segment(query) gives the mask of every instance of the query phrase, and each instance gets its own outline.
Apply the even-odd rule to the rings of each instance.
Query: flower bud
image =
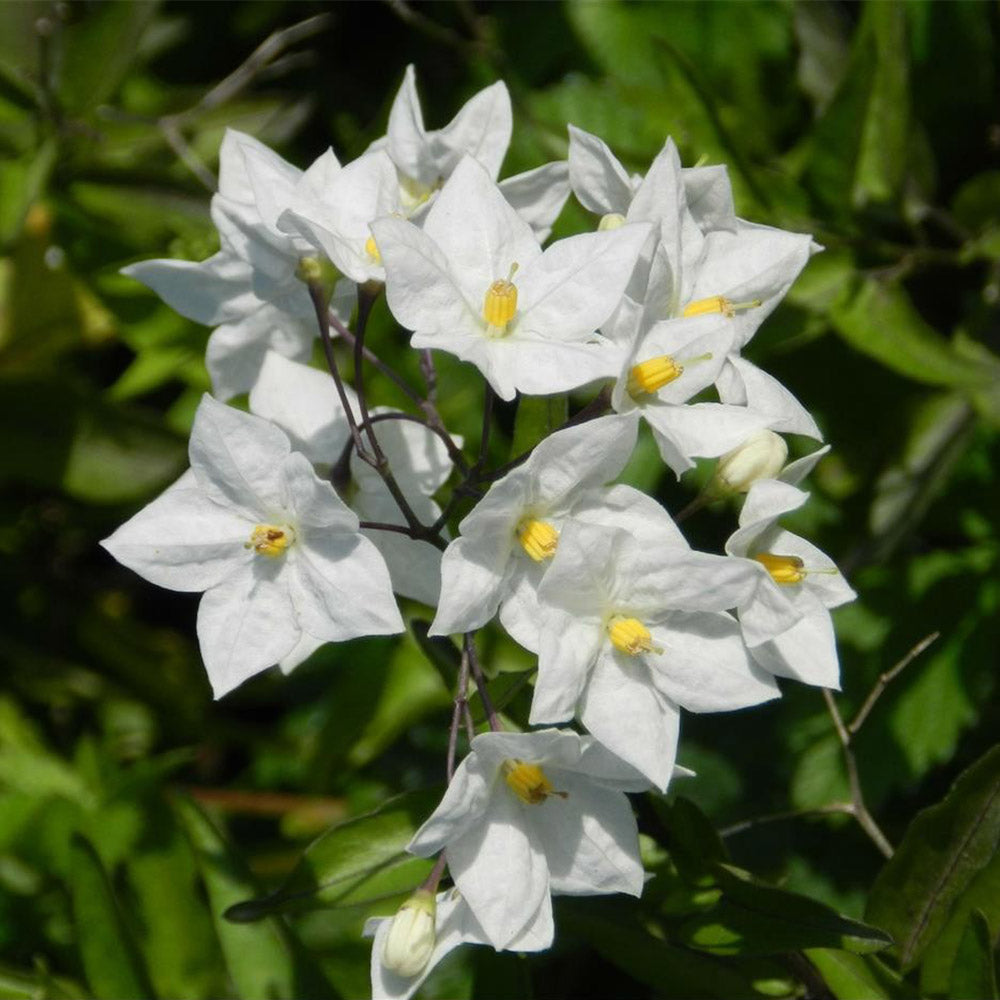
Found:
[[[709,488],[710,492],[720,495],[747,492],[756,480],[766,478],[775,478],[785,465],[787,458],[787,445],[779,435],[770,430],[764,429],[756,432],[741,445],[725,454],[718,461]]]
[[[393,918],[382,949],[382,959],[384,966],[401,977],[409,978],[418,975],[428,963],[435,945],[436,898],[434,893],[426,889],[418,889],[399,909]]]

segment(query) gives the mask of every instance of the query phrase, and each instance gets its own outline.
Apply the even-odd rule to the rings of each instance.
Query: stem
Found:
[[[674,522],[679,524],[717,498],[710,496],[707,492],[702,492],[686,505],[678,514],[674,515]]]
[[[455,757],[457,746],[457,738],[459,725],[462,718],[469,718],[468,703],[468,685],[470,666],[470,660],[467,648],[464,644],[462,653],[451,722],[449,736],[446,771],[449,784],[454,774]]]
[[[859,824],[886,859],[893,857],[893,848],[866,807],[863,799],[856,759],[851,746],[851,735],[846,728],[830,689],[823,689],[822,693],[829,713],[833,721],[843,751],[850,789],[854,815]]]
[[[306,283],[316,315],[322,344],[328,367],[334,380],[338,395],[348,423],[354,447],[360,458],[370,464],[374,464],[372,458],[367,454],[338,368],[330,334],[329,313],[327,306],[325,292],[318,280],[310,280]]]
[[[485,386],[483,413],[479,454],[477,459],[469,474],[471,476],[477,475],[480,470],[485,466],[487,460],[492,422],[495,394],[488,382]]]
[[[735,823],[719,830],[719,835],[724,838],[732,836],[761,825],[788,820],[823,815],[840,814],[855,815],[855,808],[852,802],[836,802],[813,808],[784,811],[760,816]]]
[[[442,851],[438,856],[434,866],[425,880],[418,888],[424,890],[436,893],[440,881],[446,866],[446,860],[445,853]]]
[[[474,632],[465,632],[463,638],[463,651],[468,658],[470,669],[483,705],[491,731],[495,732],[502,731],[502,726],[499,720],[488,691],[488,687],[476,654],[474,642]]]
[[[891,681],[907,666],[940,637],[940,631],[934,631],[921,640],[899,661],[889,670],[882,673],[855,717],[846,727],[848,734],[853,737],[858,732],[870,713],[876,702]]]

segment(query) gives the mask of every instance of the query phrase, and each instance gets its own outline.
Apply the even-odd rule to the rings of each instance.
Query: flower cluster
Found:
[[[125,269],[185,315],[214,327],[206,355],[215,395],[202,399],[190,438],[190,471],[103,543],[118,560],[163,587],[204,593],[198,613],[198,641],[216,697],[272,664],[289,671],[325,642],[403,631],[398,596],[434,607],[431,635],[463,637],[451,746],[466,712],[471,741],[460,764],[449,751],[447,793],[409,845],[413,854],[440,858],[431,877],[392,919],[372,919],[372,988],[377,996],[409,997],[443,955],[463,942],[521,951],[545,949],[554,940],[551,894],[642,893],[636,824],[625,793],[666,788],[673,775],[682,713],[743,709],[780,696],[776,676],[836,688],[840,672],[829,611],[855,595],[826,555],[778,523],[809,498],[798,486],[826,449],[788,464],[784,432],[822,440],[814,419],[784,386],[740,354],[817,248],[811,237],[738,219],[724,166],[684,168],[670,139],[643,176],[630,175],[600,139],[570,125],[567,160],[496,182],[512,132],[511,102],[502,82],[477,94],[439,131],[425,129],[411,66],[392,107],[387,135],[347,165],[330,150],[302,172],[250,137],[230,130],[221,147],[219,189],[211,205],[222,248],[205,262],[146,261]],[[586,407],[507,469],[488,471],[444,428],[431,392],[419,394],[363,345],[368,306],[383,289],[389,309],[417,349],[445,351],[476,367],[487,383],[486,439],[492,399],[597,388]],[[693,506],[746,493],[737,528],[720,555],[693,551],[670,515],[653,497],[615,481],[631,457],[644,420],[666,465],[679,477],[700,458],[719,459],[711,481]],[[538,660],[528,724],[565,727],[509,732],[492,709],[473,634],[494,618]],[[412,413],[368,406],[360,362],[351,388],[337,368],[337,339],[397,379],[415,404]],[[596,219],[593,231],[544,244],[570,192]],[[465,694],[471,680],[479,689],[490,729],[472,737]],[[306,364],[320,336],[331,372]],[[469,494],[479,499],[456,526],[452,513]],[[250,413],[225,404],[247,392]],[[446,867],[454,888],[437,891]]]

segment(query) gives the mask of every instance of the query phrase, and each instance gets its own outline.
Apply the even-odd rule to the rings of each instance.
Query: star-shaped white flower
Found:
[[[330,374],[270,353],[265,360],[259,379],[250,394],[251,411],[274,422],[288,434],[294,447],[326,475],[341,456],[350,438],[349,425]],[[433,525],[442,512],[432,497],[450,476],[453,464],[440,437],[418,422],[396,419],[379,419],[374,431],[399,487],[420,522]],[[427,541],[412,539],[399,532],[363,528],[362,533],[378,548],[388,566],[395,593],[436,606],[440,590],[441,552]],[[362,521],[406,525],[405,520],[379,473],[352,453],[349,462],[350,482],[343,491],[350,507]],[[349,386],[345,388],[357,422],[360,418],[356,398]],[[388,416],[392,411],[376,407],[373,417]]]
[[[855,599],[856,595],[830,559],[810,542],[777,526],[779,517],[803,506],[809,495],[789,483],[762,479],[752,485],[740,514],[739,528],[726,543],[726,552],[745,565],[756,565],[758,583],[748,599],[739,604],[738,613],[743,633],[754,659],[773,674],[828,688],[839,688],[839,668],[834,631],[828,610]]]
[[[633,417],[607,416],[555,432],[540,443],[526,461],[491,486],[486,495],[459,525],[460,537],[451,542],[442,559],[442,592],[430,635],[445,635],[474,630],[489,621],[501,607],[501,621],[520,642],[537,630],[535,592],[558,544],[560,530],[577,508],[587,510],[600,504],[606,493],[602,488],[623,470],[634,448],[638,423]]]
[[[312,303],[298,272],[302,258],[316,252],[300,237],[291,237],[277,229],[277,217],[290,201],[303,173],[252,137],[229,128],[220,149],[219,192],[212,198],[212,217],[220,233],[221,250],[203,262],[164,259],[143,261],[126,267],[121,272],[145,284],[181,315],[214,328],[205,355],[215,395],[224,400],[251,389],[268,349],[298,360],[308,360],[318,330]],[[341,319],[349,319],[357,294],[352,282],[340,281],[330,306]]]
[[[489,942],[497,949],[509,948],[528,931],[542,940],[552,940],[551,892],[585,895],[622,892],[639,897],[643,883],[636,823],[624,791],[643,791],[649,786],[636,772],[591,739],[569,731],[549,730],[524,733],[488,732],[475,737],[436,811],[419,829],[407,849],[412,853],[429,858],[444,849],[449,871]]]
[[[420,972],[412,976],[402,976],[386,967],[382,956],[392,923],[393,917],[374,917],[365,922],[364,935],[373,938],[371,964],[372,1000],[409,1000],[446,955],[463,944],[491,945],[490,941],[468,904],[457,890],[451,889],[436,895],[435,943],[427,962]],[[544,911],[540,908],[536,920],[511,940],[506,950],[517,952],[532,952],[544,950],[551,946],[553,928]]]
[[[616,371],[619,351],[595,332],[617,306],[649,227],[629,225],[613,232],[586,234],[559,241],[543,252],[527,223],[518,216],[477,162],[467,157],[460,163],[428,212],[421,229],[403,220],[388,218],[376,221],[371,228],[386,269],[386,294],[390,309],[401,324],[413,331],[412,346],[444,349],[476,364],[500,397],[509,401],[519,391],[533,395],[569,390]]]
[[[542,617],[538,670],[530,717],[531,724],[566,721],[575,715],[599,741],[646,776],[656,786],[664,790],[673,772],[681,708],[697,712],[726,711],[755,705],[780,695],[776,682],[749,659],[736,620],[722,610],[738,605],[755,585],[752,567],[734,566],[732,559],[691,551],[665,511],[649,498],[645,512],[638,508],[619,518],[620,528],[576,520],[564,529],[554,561],[539,588],[539,613]]]
[[[115,558],[153,583],[178,591],[205,591],[199,607],[197,629],[202,654],[216,698],[223,695],[253,675],[296,654],[298,646],[370,635],[392,634],[404,630],[384,562],[374,546],[358,532],[358,519],[314,472],[305,456],[293,452],[287,436],[270,422],[228,407],[205,395],[196,414],[189,448],[191,470],[102,543]]]

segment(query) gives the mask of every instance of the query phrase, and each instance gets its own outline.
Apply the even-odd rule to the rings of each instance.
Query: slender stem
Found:
[[[463,649],[468,657],[471,673],[477,687],[491,731],[497,732],[503,730],[489,694],[487,683],[476,654],[474,642],[474,633],[468,632],[463,635]]]
[[[380,467],[386,464],[386,459],[372,425],[371,417],[368,409],[363,370],[364,354],[364,338],[367,321],[374,299],[362,285],[359,290],[357,328],[354,337],[354,380],[362,426],[368,438],[373,456]]]
[[[461,720],[469,717],[468,702],[468,686],[470,666],[470,660],[467,647],[463,645],[452,716],[449,734],[448,751],[446,767],[448,782],[452,779],[454,772],[458,730]]]
[[[439,883],[446,867],[446,857],[443,850],[438,856],[434,866],[425,880],[419,888],[432,892],[436,892]]]
[[[329,313],[324,289],[319,281],[309,279],[307,286],[316,315],[322,344],[328,367],[334,380],[338,395],[347,420],[352,440],[356,451],[360,458],[370,464],[375,464],[365,449],[362,438],[353,413],[337,363],[330,334]]]
[[[425,348],[421,350],[419,366],[427,389],[426,398],[429,403],[436,404],[437,394],[437,374],[432,352],[430,348]]]
[[[485,389],[480,445],[478,457],[470,472],[470,476],[476,476],[481,469],[485,467],[488,455],[490,435],[492,426],[495,393],[490,385],[486,382]]]
[[[870,813],[865,805],[855,756],[851,747],[851,735],[846,728],[838,707],[829,689],[823,689],[822,693],[829,713],[832,719],[842,747],[848,778],[853,808],[853,814],[862,828],[885,858],[891,858],[894,852],[892,846]]]
[[[934,631],[921,640],[899,661],[891,668],[881,674],[855,717],[846,727],[848,734],[853,737],[861,728],[878,699],[892,680],[927,648],[940,637],[940,631]]]
[[[674,522],[678,524],[682,522],[703,508],[715,498],[704,492],[699,494],[675,515],[673,517]]]
[[[732,836],[761,825],[789,820],[814,816],[837,814],[855,815],[855,808],[852,802],[836,802],[813,808],[784,811],[755,817],[735,823],[719,830],[719,835],[724,838]]]

